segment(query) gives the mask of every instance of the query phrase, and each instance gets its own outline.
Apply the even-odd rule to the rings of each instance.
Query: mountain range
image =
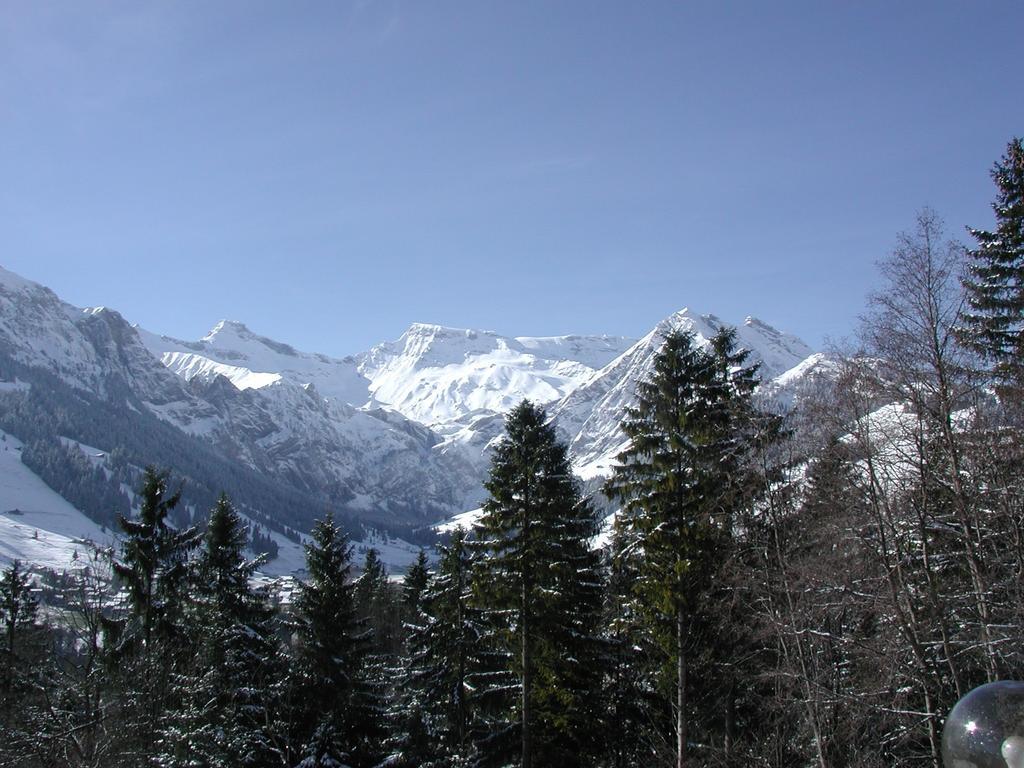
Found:
[[[718,317],[682,310],[666,318],[641,339],[607,335],[508,337],[492,332],[414,323],[399,338],[343,359],[305,352],[256,333],[238,321],[222,321],[199,341],[178,340],[139,328],[110,308],[75,308],[42,286],[0,268],[0,427],[18,446],[23,464],[103,530],[114,528],[112,508],[127,513],[143,465],[170,467],[186,488],[181,523],[199,518],[223,489],[277,551],[294,547],[314,519],[330,509],[348,525],[358,541],[427,540],[432,525],[480,505],[490,449],[502,435],[504,414],[524,397],[544,405],[569,447],[576,468],[584,482],[595,483],[607,475],[625,439],[617,426],[639,380],[649,374],[663,334],[680,327],[706,340],[725,324]],[[737,327],[738,340],[761,365],[764,392],[783,404],[825,363],[805,342],[751,317]],[[12,510],[25,512],[16,495],[0,491],[0,518]],[[296,559],[282,557],[282,569]]]

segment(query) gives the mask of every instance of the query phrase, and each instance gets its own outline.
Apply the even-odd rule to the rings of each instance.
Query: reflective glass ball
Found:
[[[1024,768],[1024,683],[1015,681],[1001,681],[983,685],[969,692],[955,705],[946,722],[942,736],[942,756],[944,768]]]

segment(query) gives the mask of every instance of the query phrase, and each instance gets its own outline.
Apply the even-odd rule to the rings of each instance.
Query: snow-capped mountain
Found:
[[[12,412],[26,396],[58,424],[69,409],[83,422],[101,404],[147,422],[130,428],[143,432],[154,429],[153,418],[174,429],[181,439],[190,438],[215,451],[220,457],[308,496],[311,516],[329,508],[381,524],[424,525],[441,516],[459,511],[477,487],[458,458],[435,450],[439,436],[397,413],[377,408],[356,409],[346,401],[368,399],[368,390],[353,361],[297,353],[289,347],[252,334],[239,324],[223,323],[203,340],[192,345],[165,339],[130,326],[118,313],[107,309],[79,309],[62,302],[49,290],[4,271],[0,276],[0,361],[16,367],[13,377],[31,381],[26,394],[0,398]],[[50,383],[87,395],[89,401],[61,403],[57,414],[41,399]],[[115,432],[105,436],[61,435],[112,450],[126,437]],[[140,466],[157,458],[139,457]]]
[[[714,315],[700,315],[684,309],[665,319],[634,345],[561,400],[552,409],[552,415],[562,433],[568,439],[576,470],[585,479],[609,475],[614,458],[626,445],[626,440],[619,427],[625,408],[633,402],[637,383],[652,374],[655,357],[666,334],[677,329],[692,332],[699,343],[706,343],[726,324]],[[814,353],[805,343],[793,336],[779,331],[754,318],[748,318],[736,330],[738,346],[750,350],[752,361],[759,363],[762,379],[770,383],[807,359]]]
[[[209,437],[248,465],[275,474],[312,493],[328,492],[328,499],[365,519],[383,523],[389,519],[425,523],[435,516],[463,506],[477,491],[459,457],[435,449],[441,439],[433,431],[397,413],[370,404],[369,381],[359,372],[357,359],[306,353],[254,333],[237,321],[222,321],[199,342],[185,342],[139,330],[140,338],[156,359],[188,384],[192,394],[215,407],[218,415],[213,420],[193,418],[194,409],[171,406],[157,412],[191,434]]]
[[[184,342],[139,329],[140,337],[149,350],[171,370],[188,381],[194,378],[210,379],[219,375],[225,377],[238,389],[261,388],[281,380],[302,386],[312,384],[323,397],[358,406],[366,401],[369,381],[359,372],[357,361],[352,357],[337,359],[323,355],[298,352],[290,346],[253,333],[242,322],[220,321],[205,337],[196,342]]]
[[[562,398],[631,345],[634,340],[615,336],[580,336],[507,338],[490,331],[478,331],[415,323],[396,341],[379,344],[360,357],[359,370],[370,382],[369,390],[376,402],[385,404],[414,420],[449,432],[467,423],[467,417],[506,412],[524,398],[540,403],[552,402]]]
[[[649,374],[663,334],[680,327],[708,340],[724,323],[718,318],[684,310],[667,318],[640,340],[617,336],[506,337],[493,332],[415,323],[399,338],[343,359],[302,351],[254,332],[240,322],[222,321],[198,342],[176,340],[133,326],[112,309],[75,309],[45,288],[0,269],[0,426],[24,442],[31,456],[58,456],[60,439],[92,445],[118,456],[127,452],[132,466],[162,462],[212,494],[216,485],[242,497],[248,513],[277,534],[292,536],[327,509],[391,529],[410,531],[480,505],[490,448],[503,432],[504,414],[525,397],[544,405],[569,443],[576,467],[586,480],[604,476],[624,442],[618,424],[638,381]],[[783,402],[807,375],[825,364],[801,341],[750,317],[736,329],[739,342],[762,366],[766,392]]]

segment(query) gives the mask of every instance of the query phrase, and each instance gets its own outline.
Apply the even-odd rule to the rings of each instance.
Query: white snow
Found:
[[[480,520],[483,514],[483,508],[477,508],[456,515],[434,526],[435,531],[442,534],[453,532],[460,527],[468,531]]]
[[[238,321],[220,321],[207,335],[197,342],[185,342],[138,329],[141,339],[151,353],[180,376],[187,379],[197,376],[211,377],[218,374],[226,376],[238,389],[261,388],[280,380],[301,386],[312,384],[323,397],[336,400],[342,404],[363,405],[368,399],[368,381],[358,372],[355,358],[338,359],[319,354],[300,352],[288,345],[256,334]]]
[[[781,387],[787,387],[804,378],[810,373],[822,366],[828,366],[830,364],[825,354],[821,353],[814,353],[791,368],[785,371],[774,379],[774,385]]]
[[[467,418],[482,413],[505,413],[525,398],[540,404],[556,401],[575,389],[601,366],[620,354],[632,343],[631,339],[610,336],[504,337],[493,332],[451,328],[415,322],[397,341],[380,344],[361,357],[360,370],[369,380],[374,400],[388,405],[415,421],[439,428],[442,433],[454,431]]]
[[[21,443],[10,435],[0,432],[0,563],[8,564],[15,558],[47,567],[62,569],[71,564],[74,551],[84,554],[82,540],[89,540],[98,544],[109,544],[113,539],[112,533],[102,529],[48,486],[21,462]]]
[[[174,373],[189,381],[195,378],[209,379],[219,375],[225,377],[239,390],[260,388],[274,383],[282,379],[281,375],[273,372],[257,372],[244,367],[227,365],[194,353],[174,352],[166,352],[160,357],[163,364]]]

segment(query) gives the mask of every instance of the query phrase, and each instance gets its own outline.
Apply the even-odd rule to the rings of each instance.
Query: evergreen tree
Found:
[[[357,615],[369,630],[368,638],[371,642],[379,685],[383,685],[388,665],[401,650],[401,602],[397,587],[390,582],[385,566],[381,560],[378,550],[371,548],[366,551],[362,572],[356,582],[355,597]]]
[[[211,514],[195,567],[195,607],[191,614],[194,651],[191,667],[179,676],[180,698],[177,709],[170,714],[164,734],[161,764],[171,766],[267,766],[280,764],[281,745],[274,743],[281,724],[277,721],[281,659],[273,619],[265,594],[252,588],[249,582],[261,560],[246,560],[244,553],[249,531],[225,495],[221,496]]]
[[[744,459],[754,443],[754,413],[749,401],[756,385],[756,366],[745,366],[747,353],[735,350],[735,332],[725,328],[702,349],[688,330],[667,333],[650,378],[637,384],[636,405],[628,408],[621,428],[631,440],[605,489],[610,497],[623,503],[618,523],[626,547],[643,553],[633,588],[646,626],[672,664],[676,736],[675,763],[680,768],[688,762],[691,656],[696,638],[693,623],[702,596],[729,540],[734,512],[748,486],[743,470]]]
[[[355,584],[350,580],[352,548],[343,532],[329,515],[314,526],[310,543],[305,545],[308,579],[300,585],[295,603],[297,644],[291,685],[293,714],[292,746],[299,752],[302,768],[312,768],[343,765],[364,766],[372,764],[376,724],[365,676],[365,663],[368,650],[366,631],[358,618],[355,600]]]
[[[408,657],[392,718],[398,730],[390,745],[391,755],[387,764],[396,768],[446,768],[465,765],[470,753],[471,708],[469,675],[477,657],[482,631],[479,609],[470,606],[470,584],[471,562],[464,529],[457,528],[449,545],[438,547],[440,557],[436,576],[422,590],[422,608],[409,623]],[[415,573],[416,565],[409,572]]]
[[[968,229],[978,246],[968,252],[971,260],[970,275],[966,282],[970,309],[965,322],[966,333],[973,346],[991,362],[998,377],[1019,388],[1024,385],[1024,142],[1018,137],[1009,142],[1006,153],[991,171],[999,193],[993,205],[997,223],[996,230]]]
[[[427,555],[421,548],[415,563],[409,567],[404,579],[402,599],[405,609],[411,617],[415,617],[420,613],[422,595],[428,584],[429,576]]]
[[[377,549],[371,547],[366,551],[362,568],[362,572],[356,583],[355,596],[357,608],[365,618],[369,618],[373,610],[374,597],[380,591],[381,587],[387,580],[387,575]]]
[[[31,577],[22,567],[20,561],[16,559],[0,576],[0,629],[3,635],[2,640],[0,668],[0,693],[4,698],[4,710],[8,710],[17,690],[23,686],[26,657],[24,646],[26,638],[36,628],[38,601],[33,595]]]
[[[475,532],[478,555],[474,572],[475,601],[487,611],[494,665],[486,665],[477,678],[482,682],[480,708],[487,734],[479,743],[482,763],[505,764],[517,754],[522,766],[588,764],[593,732],[598,720],[596,711],[600,669],[595,638],[601,598],[601,583],[597,556],[588,546],[595,532],[594,511],[582,498],[570,468],[566,446],[559,442],[542,409],[525,400],[506,417],[506,438],[496,447],[486,488],[490,494]],[[518,747],[510,740],[519,735]]]
[[[643,554],[637,547],[630,546],[622,528],[616,526],[608,549],[607,580],[602,628],[606,646],[605,676],[601,699],[606,709],[603,721],[614,726],[605,729],[600,741],[607,765],[613,768],[628,768],[653,763],[659,733],[666,731],[663,701],[656,694],[658,679],[657,651],[645,632],[634,589]]]
[[[135,644],[145,651],[158,641],[170,641],[181,631],[180,618],[187,586],[189,552],[198,544],[199,534],[195,528],[179,531],[169,525],[168,517],[181,501],[181,490],[168,494],[168,474],[147,466],[140,492],[140,507],[137,519],[120,518],[119,523],[125,535],[121,548],[121,558],[113,564],[114,572],[126,588],[132,612],[126,632],[117,632],[119,640]]]
[[[0,765],[29,765],[31,754],[44,749],[36,735],[46,710],[43,692],[44,669],[47,665],[44,630],[38,622],[38,601],[32,593],[33,580],[16,559],[9,568],[0,573],[0,701]]]
[[[181,499],[181,490],[168,494],[168,474],[149,467],[145,472],[140,498],[139,514],[136,519],[119,518],[125,536],[121,544],[121,557],[112,563],[113,570],[127,593],[129,612],[127,616],[106,622],[105,630],[112,652],[107,658],[112,674],[120,678],[123,691],[124,719],[122,757],[125,764],[137,764],[152,754],[157,742],[156,729],[164,712],[174,706],[172,680],[187,658],[188,642],[183,617],[187,597],[188,557],[198,542],[199,532],[193,528],[179,531],[169,525],[168,518]]]

